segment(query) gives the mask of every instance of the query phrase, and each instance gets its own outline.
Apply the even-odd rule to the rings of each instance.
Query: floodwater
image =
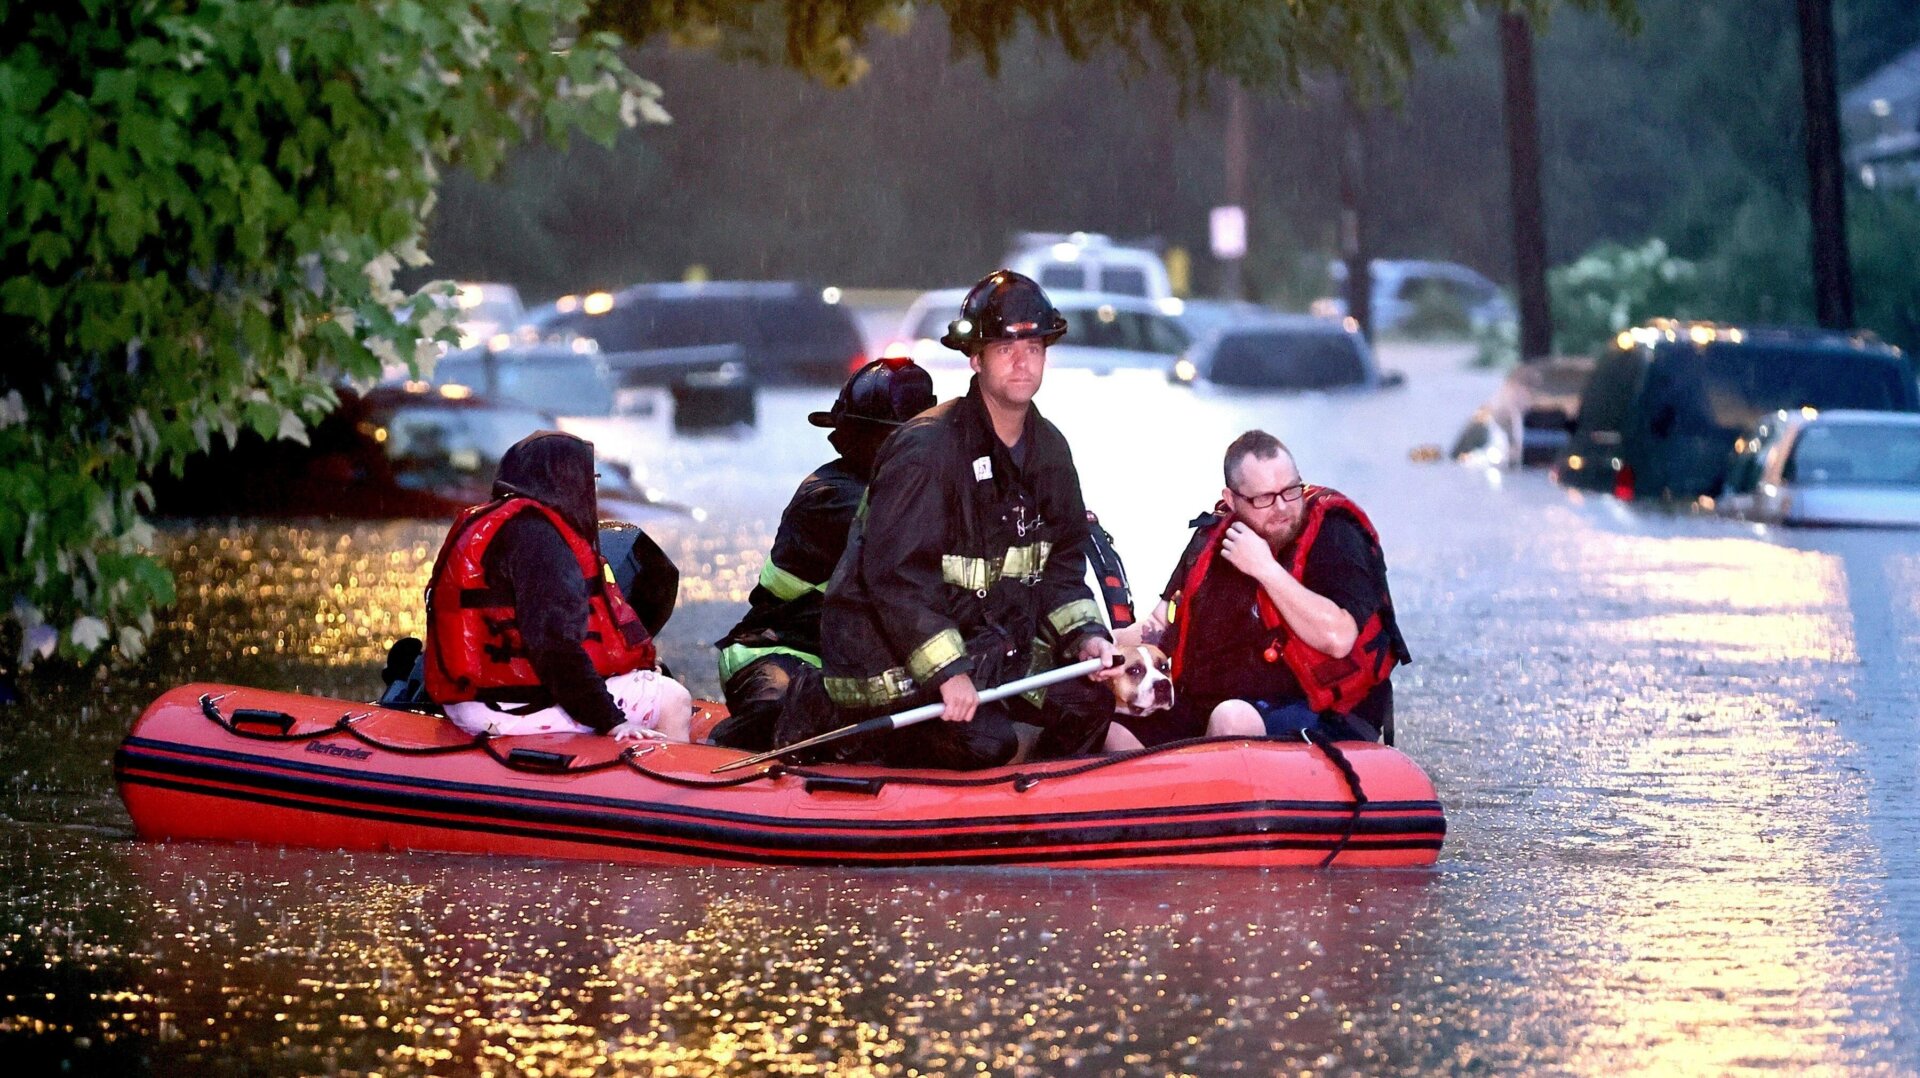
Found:
[[[79,685],[34,684],[0,742],[5,907],[0,912],[0,1047],[30,1072],[664,1074],[949,1074],[1914,1073],[1920,863],[1913,729],[1920,639],[1920,539],[1905,533],[1785,532],[1571,498],[1539,474],[1496,474],[1409,459],[1415,445],[1446,442],[1494,378],[1458,367],[1458,353],[1403,351],[1407,388],[1359,397],[1200,398],[1147,379],[1051,378],[1039,401],[1075,444],[1088,501],[1115,534],[1141,594],[1157,591],[1184,539],[1182,522],[1218,492],[1218,452],[1239,429],[1261,425],[1292,443],[1305,476],[1354,494],[1381,527],[1415,664],[1398,673],[1400,744],[1433,775],[1451,827],[1438,867],[1421,871],[1181,872],[657,870],[579,863],[135,843],[110,781],[110,753],[137,710],[165,686],[200,678],[366,699],[391,636],[419,631],[418,595],[442,524],[200,524],[164,530],[184,596],[152,659]],[[827,451],[802,415],[822,400],[769,393],[754,435],[662,441],[656,432],[595,431],[604,452],[639,457],[651,481],[709,517],[652,523],[686,577],[663,655],[699,692],[715,692],[709,642],[737,616],[787,492]]]

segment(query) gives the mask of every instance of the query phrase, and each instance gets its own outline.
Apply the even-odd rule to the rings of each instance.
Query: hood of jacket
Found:
[[[555,431],[540,431],[519,440],[502,455],[493,489],[494,497],[517,495],[532,498],[554,510],[591,543],[597,544],[598,517],[593,444],[573,435]]]

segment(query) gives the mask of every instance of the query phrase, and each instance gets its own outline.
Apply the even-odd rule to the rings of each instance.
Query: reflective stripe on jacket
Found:
[[[719,674],[723,685],[758,658],[774,654],[787,654],[819,667],[820,618],[826,583],[846,546],[848,532],[868,484],[842,457],[821,466],[803,480],[783,512],[772,547],[749,596],[749,612],[720,641]]]
[[[1057,658],[1070,654],[1088,633],[1107,633],[1085,578],[1088,526],[1076,471],[1064,436],[1035,409],[1030,411],[1021,440],[1025,458],[1019,466],[994,432],[976,385],[967,394],[922,413],[899,428],[881,449],[865,506],[855,518],[845,554],[829,583],[820,633],[827,691],[841,707],[877,708],[927,693],[945,679],[974,672],[968,649],[986,647],[1024,655],[1038,641]],[[1028,662],[1004,665],[1025,674]]]

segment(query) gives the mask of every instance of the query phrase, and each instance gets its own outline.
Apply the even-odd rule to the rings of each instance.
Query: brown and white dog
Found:
[[[1145,643],[1115,648],[1115,654],[1125,659],[1122,675],[1108,682],[1116,698],[1116,710],[1123,715],[1138,717],[1171,707],[1174,699],[1173,687],[1169,677],[1170,659],[1156,646]]]

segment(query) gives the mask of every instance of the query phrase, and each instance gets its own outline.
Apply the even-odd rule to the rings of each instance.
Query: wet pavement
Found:
[[[1293,445],[1305,478],[1341,487],[1369,510],[1383,535],[1414,664],[1396,675],[1401,746],[1434,776],[1451,830],[1434,871],[1131,873],[642,869],[584,864],[135,843],[111,783],[110,753],[136,711],[165,686],[200,678],[365,699],[390,637],[420,631],[419,592],[444,524],[175,524],[164,529],[184,598],[149,661],[76,685],[37,684],[1,739],[0,1049],[31,1071],[755,1074],[1582,1073],[1916,1073],[1916,978],[1908,941],[1920,936],[1920,827],[1912,737],[1920,646],[1920,535],[1894,532],[1781,532],[1567,496],[1541,474],[1492,473],[1409,459],[1415,446],[1446,442],[1496,380],[1444,348],[1388,352],[1410,375],[1406,388],[1356,396],[1201,397],[1150,378],[1050,378],[1039,402],[1075,444],[1088,502],[1115,534],[1140,594],[1158,591],[1185,537],[1182,522],[1219,492],[1218,452],[1242,428],[1261,425]],[[739,613],[787,493],[828,452],[803,415],[821,401],[788,391],[763,397],[760,427],[746,435],[667,440],[658,429],[594,431],[604,452],[638,457],[649,480],[708,516],[651,524],[684,573],[681,607],[663,637],[663,656],[700,693],[716,692],[709,647]]]

